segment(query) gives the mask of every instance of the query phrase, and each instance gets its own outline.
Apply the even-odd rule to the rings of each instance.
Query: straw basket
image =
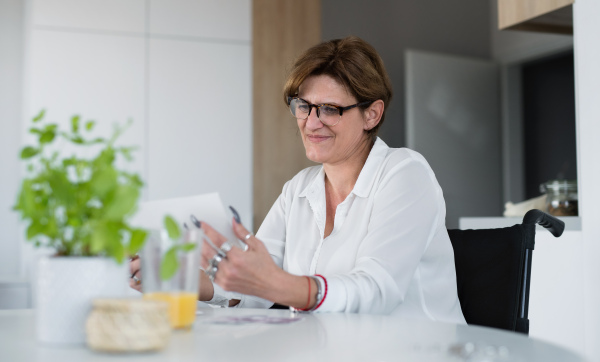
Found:
[[[106,352],[141,352],[161,350],[168,344],[171,332],[168,316],[168,307],[165,302],[136,299],[95,299],[93,303],[93,309],[86,322],[87,344],[91,349]]]

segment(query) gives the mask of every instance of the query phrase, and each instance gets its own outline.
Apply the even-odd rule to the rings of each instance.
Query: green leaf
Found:
[[[73,133],[78,133],[79,129],[80,116],[78,115],[74,115],[71,119],[71,129]]]
[[[90,187],[92,192],[96,194],[102,198],[109,192],[117,187],[117,173],[114,168],[109,166],[96,171],[92,175],[90,183]]]
[[[139,175],[135,174],[128,173],[126,172],[121,172],[122,176],[124,176],[128,183],[129,183],[136,187],[141,188],[144,184]]]
[[[103,251],[108,250],[114,251],[114,250],[117,245],[121,245],[121,240],[120,229],[123,224],[116,222],[101,222],[96,224],[92,231],[90,243],[91,254],[95,255]]]
[[[102,250],[103,250],[105,246],[105,242],[107,233],[105,232],[104,228],[98,228],[96,229],[95,229],[91,236],[90,245],[91,253],[97,253]]]
[[[143,245],[145,241],[147,236],[147,232],[145,230],[139,229],[133,229],[131,233],[130,243],[129,246],[129,251],[128,249],[129,254],[135,254],[140,250]]]
[[[180,247],[182,251],[187,252],[191,251],[195,249],[197,245],[194,243],[186,243],[180,246]]]
[[[65,171],[59,170],[52,170],[48,176],[47,181],[52,191],[52,198],[57,202],[68,207],[75,199],[74,185],[70,182]]]
[[[176,222],[173,217],[172,217],[168,215],[164,217],[164,223],[165,227],[167,230],[169,238],[173,240],[177,240],[180,238],[181,234],[180,230],[177,223]]]
[[[34,184],[32,180],[25,179],[22,184],[20,192],[18,196],[17,203],[14,207],[15,210],[20,210],[23,219],[33,219],[36,214],[38,205],[35,199],[36,192],[33,188]]]
[[[109,251],[109,255],[113,257],[117,262],[118,264],[122,263],[125,257],[126,253],[125,254],[125,249],[121,242],[117,242],[119,243],[116,243],[111,247]]]
[[[91,120],[90,120],[85,123],[85,127],[86,131],[90,131],[94,128],[95,124],[95,121]]]
[[[21,152],[20,157],[22,159],[28,159],[37,155],[41,151],[38,149],[30,146],[26,146],[28,147],[23,148]]]
[[[31,134],[35,134],[40,135],[42,134],[42,130],[37,128],[33,128],[33,127],[29,129],[29,131]]]
[[[99,144],[104,143],[107,141],[103,138],[96,138],[94,139],[89,141],[88,143],[91,144]]]
[[[36,220],[35,220],[31,222],[31,223],[28,227],[26,237],[27,235],[27,240],[31,240],[32,239],[36,236],[43,233],[45,231],[45,227]]]
[[[78,162],[77,158],[73,156],[73,157],[63,159],[62,163],[64,167],[73,166],[75,166]]]
[[[113,148],[112,147],[108,147],[101,152],[100,153],[92,162],[93,166],[96,168],[101,168],[109,166],[113,164],[115,157],[115,153]]]
[[[33,122],[36,123],[43,119],[43,118],[45,115],[45,110],[41,110],[40,113],[33,118]]]
[[[165,254],[161,262],[160,271],[160,276],[162,280],[167,280],[173,277],[179,267],[179,263],[177,257],[177,251],[175,247],[171,247]]]
[[[107,203],[104,210],[104,218],[111,220],[118,220],[132,213],[135,209],[139,195],[139,189],[136,187],[124,185],[118,185],[107,198]]]
[[[122,154],[127,161],[132,161],[133,159],[131,155],[131,149],[129,148],[121,148],[120,150]]]
[[[75,217],[71,217],[67,220],[67,224],[75,228],[76,228],[82,225],[82,222],[78,215],[73,216]]]
[[[44,144],[51,143],[54,139],[56,135],[56,134],[55,130],[46,130],[41,134],[39,138],[39,142],[40,144]]]

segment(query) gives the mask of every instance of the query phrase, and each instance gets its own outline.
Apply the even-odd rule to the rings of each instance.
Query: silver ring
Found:
[[[248,233],[244,238],[244,241],[246,241],[251,237],[254,235],[252,233]]]
[[[136,276],[134,276],[136,275],[132,276],[133,281],[134,279],[135,285],[139,285],[141,284],[141,280]]]
[[[223,243],[220,249],[220,250],[226,254],[228,252],[232,249],[232,245],[228,242],[230,241],[225,241],[227,242]]]
[[[216,265],[214,266],[209,267],[206,273],[208,276],[210,281],[213,282],[214,282],[215,277],[218,270],[218,268]]]
[[[213,258],[210,259],[209,264],[211,266],[215,268],[217,267],[219,263],[223,260],[223,257],[221,255],[217,254],[215,254]]]
[[[209,267],[206,273],[211,281],[212,282],[214,282],[215,277],[218,270],[218,265],[224,258],[225,257],[220,254],[215,254],[209,261]]]
[[[225,257],[225,252],[217,247],[207,235],[203,235],[205,236],[205,240],[217,254],[223,257]]]

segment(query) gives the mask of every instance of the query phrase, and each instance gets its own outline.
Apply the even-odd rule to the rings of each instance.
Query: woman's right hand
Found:
[[[306,308],[315,304],[317,287],[314,281],[305,277],[289,274],[276,265],[263,242],[250,233],[244,226],[233,219],[233,231],[237,238],[244,241],[248,247],[245,251],[237,247],[232,247],[218,264],[214,282],[221,286],[224,290],[236,292],[247,295],[252,295],[278,303],[299,308]],[[209,225],[203,222],[202,228],[207,237],[214,243],[216,248],[220,248],[228,240]],[[201,266],[206,270],[211,266],[211,261],[217,253],[206,240],[202,250]],[[230,300],[230,306],[237,304],[239,300]],[[307,304],[307,295],[314,291],[310,296]]]
[[[130,262],[129,265],[130,272],[130,276],[129,283],[130,287],[140,292],[142,292],[141,276],[141,262],[139,257],[138,256],[134,256]],[[135,277],[139,280],[137,281],[132,277]]]

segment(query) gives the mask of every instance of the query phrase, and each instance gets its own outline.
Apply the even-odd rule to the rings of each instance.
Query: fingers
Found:
[[[141,262],[139,258],[136,259],[131,261],[129,265],[130,272],[132,277],[138,273],[140,269]]]
[[[208,224],[204,222],[202,222],[202,229],[206,235],[218,249],[226,240],[226,238],[214,229]]]
[[[232,222],[233,226],[233,230],[236,237],[250,246],[255,246],[257,240],[252,233],[245,228],[242,224],[236,222],[235,217]]]
[[[137,284],[131,277],[129,280],[129,284],[130,288],[134,289],[140,292],[142,292],[142,286],[141,284]]]
[[[202,222],[202,228],[205,234],[204,246],[201,252],[201,259],[200,263],[202,268],[209,273],[212,271],[215,255],[219,254],[223,257],[217,264],[217,271],[214,275],[214,282],[220,285],[227,290],[233,287],[240,278],[239,273],[240,264],[246,264],[246,259],[249,255],[246,254],[243,249],[235,247],[231,249],[231,246],[235,245],[233,241],[228,241],[232,244],[224,251],[222,248],[227,239],[206,223]],[[237,238],[247,243],[253,236],[243,225],[239,224],[233,219],[233,231]],[[246,240],[247,235],[251,236]],[[252,239],[249,244],[253,244]]]
[[[203,247],[201,252],[201,256],[200,265],[203,270],[207,270],[209,263],[210,259],[216,254],[213,250],[208,247]]]
[[[132,260],[129,265],[131,276],[129,280],[129,285],[131,288],[136,290],[140,292],[142,291],[141,280],[141,274],[140,270],[141,266],[141,262],[139,258],[135,258],[137,259]]]
[[[205,271],[208,268],[210,259],[211,259],[218,253],[221,246],[227,239],[219,233],[206,222],[202,222],[201,227],[205,235],[203,239],[204,244],[202,248],[200,265]]]
[[[209,266],[209,261],[216,255],[216,251],[212,249],[205,239],[201,252],[201,256],[200,265],[205,271]]]

